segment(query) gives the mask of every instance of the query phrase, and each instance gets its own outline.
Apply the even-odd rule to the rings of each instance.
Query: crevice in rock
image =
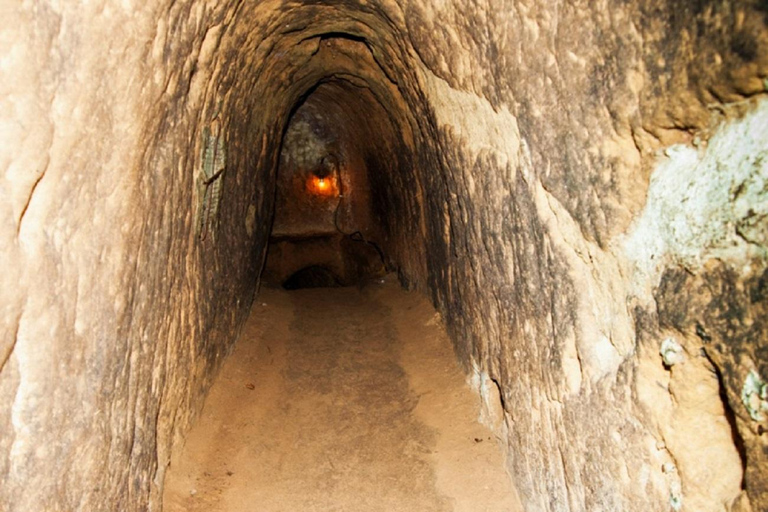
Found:
[[[16,232],[17,236],[21,233],[22,226],[24,219],[26,213],[32,200],[36,190],[45,175],[45,171],[42,171],[38,177],[34,181],[29,192],[28,197],[22,209],[17,222],[17,228]]]

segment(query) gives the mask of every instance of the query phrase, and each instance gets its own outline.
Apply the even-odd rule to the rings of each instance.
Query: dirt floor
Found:
[[[402,291],[391,277],[361,288],[312,289],[296,291],[262,290],[242,336],[222,370],[207,399],[202,414],[167,472],[164,505],[165,512],[198,511],[473,511],[522,511],[504,466],[504,459],[494,434],[477,421],[481,398],[469,388],[433,308],[419,294]]]

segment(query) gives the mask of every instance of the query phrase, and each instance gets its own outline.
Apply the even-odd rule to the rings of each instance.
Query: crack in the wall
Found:
[[[24,308],[22,306],[21,312],[17,317],[14,323],[15,326],[13,330],[13,333],[10,338],[11,340],[10,346],[6,347],[5,352],[2,356],[2,360],[0,360],[0,373],[2,373],[7,363],[12,356],[16,345],[18,341],[19,331]]]
[[[27,200],[23,206],[17,222],[17,236],[20,234],[25,216],[35,194],[36,189],[42,180],[46,173],[47,169],[42,171],[38,177],[34,181],[28,194]]]

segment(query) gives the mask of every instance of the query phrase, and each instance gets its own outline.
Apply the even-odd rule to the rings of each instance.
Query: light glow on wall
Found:
[[[332,196],[338,196],[338,190],[337,179],[331,176],[321,177],[313,174],[308,178],[306,187],[308,192],[313,195],[329,197]]]

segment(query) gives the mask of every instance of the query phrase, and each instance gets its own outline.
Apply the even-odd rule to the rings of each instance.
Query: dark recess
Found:
[[[324,267],[315,265],[303,268],[290,276],[283,284],[283,288],[287,290],[294,290],[310,288],[323,288],[338,287],[342,286],[340,281],[331,270]]]

